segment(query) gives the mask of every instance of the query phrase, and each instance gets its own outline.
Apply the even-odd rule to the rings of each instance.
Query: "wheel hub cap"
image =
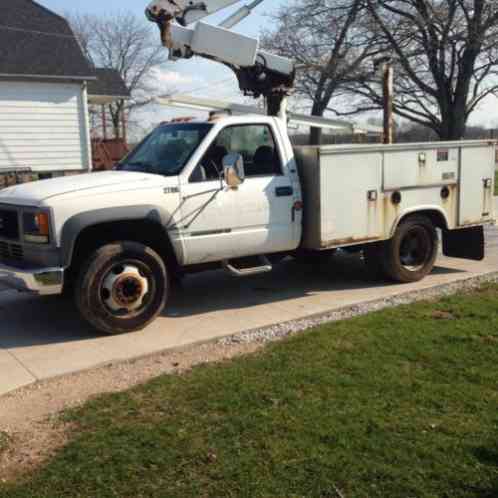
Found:
[[[145,297],[149,291],[149,284],[147,279],[142,275],[137,267],[130,265],[114,267],[104,279],[102,296],[105,303],[112,311],[116,311],[125,310],[129,312],[135,311],[141,307]]]

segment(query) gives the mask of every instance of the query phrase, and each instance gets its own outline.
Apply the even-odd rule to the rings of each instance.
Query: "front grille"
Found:
[[[0,209],[0,237],[1,237],[13,240],[19,240],[19,221],[18,214],[16,211],[4,209]]]
[[[18,244],[11,244],[0,240],[0,262],[6,263],[13,262],[21,262],[24,260],[24,256],[23,247]]]

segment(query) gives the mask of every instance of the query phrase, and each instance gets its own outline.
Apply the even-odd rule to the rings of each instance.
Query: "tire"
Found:
[[[424,216],[413,216],[403,221],[399,224],[393,237],[383,245],[382,269],[389,278],[399,283],[407,283],[420,281],[432,271],[438,254],[438,239],[436,229],[430,220]]]
[[[76,304],[83,318],[96,329],[107,334],[118,334],[142,330],[156,318],[165,307],[169,294],[169,283],[167,269],[161,257],[152,249],[142,244],[129,241],[122,241],[100,247],[86,260],[81,269],[75,285],[75,298]]]

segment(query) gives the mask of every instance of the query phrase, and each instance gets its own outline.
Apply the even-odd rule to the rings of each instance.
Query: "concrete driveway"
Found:
[[[440,258],[434,273],[421,283],[402,285],[380,284],[369,281],[359,258],[348,256],[334,257],[330,263],[321,267],[300,265],[294,261],[283,263],[272,273],[239,280],[220,272],[204,273],[187,278],[182,289],[177,292],[166,312],[144,332],[113,337],[98,335],[80,320],[72,303],[56,297],[39,297],[21,294],[0,288],[0,395],[36,381],[87,369],[110,362],[129,359],[169,349],[209,340],[247,330],[305,317],[364,302],[453,282],[498,270],[498,230],[492,228],[487,231],[488,256],[483,262],[477,262]]]

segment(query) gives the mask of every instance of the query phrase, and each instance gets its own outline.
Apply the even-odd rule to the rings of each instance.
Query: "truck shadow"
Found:
[[[99,333],[93,330],[81,320],[75,306],[71,300],[60,297],[41,297],[7,291],[8,292],[0,292],[0,320],[2,324],[0,330],[0,348],[20,348],[92,339],[102,337]]]
[[[359,291],[370,295],[369,299],[375,299],[375,289],[397,286],[400,293],[407,291],[405,286],[375,279],[369,275],[360,256],[343,253],[331,257],[326,261],[305,264],[289,258],[280,264],[275,266],[273,272],[242,279],[237,279],[221,271],[189,276],[185,280],[175,295],[163,316],[172,318],[199,315],[215,311],[244,309],[265,304],[271,304],[305,297],[309,297],[332,291]],[[436,266],[433,271],[433,275],[463,273],[463,271],[443,266]]]
[[[311,297],[332,291],[358,293],[358,298],[369,300],[376,298],[376,290],[393,284],[373,280],[369,277],[359,256],[343,254],[321,264],[301,264],[290,258],[275,267],[274,272],[238,280],[219,270],[188,276],[180,287],[174,289],[170,304],[151,333],[168,333],[168,327],[176,327],[175,322],[184,323],[186,319],[195,318],[197,322],[206,319],[212,321],[207,315],[212,312],[234,311],[238,310],[242,313],[260,305],[280,303],[299,298]],[[40,297],[0,291],[0,348],[11,349],[74,342],[88,342],[105,337],[94,330],[81,320],[72,301],[58,297]],[[454,273],[458,271],[447,267],[439,266],[434,270],[435,274]],[[398,292],[405,292],[407,288],[401,285]],[[306,315],[306,303],[302,307],[303,315]],[[108,341],[113,341],[114,337],[108,337]],[[334,305],[332,296],[330,304]],[[245,320],[241,314],[240,321]]]

